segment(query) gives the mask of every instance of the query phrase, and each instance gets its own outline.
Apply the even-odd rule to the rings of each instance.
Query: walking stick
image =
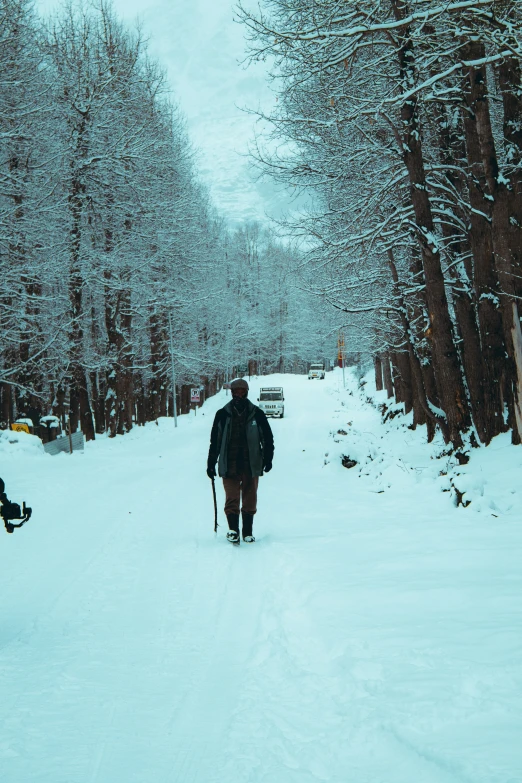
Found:
[[[217,521],[217,503],[215,485],[215,481],[213,477],[212,478],[212,489],[213,493],[214,509],[214,532],[217,533],[218,522]]]

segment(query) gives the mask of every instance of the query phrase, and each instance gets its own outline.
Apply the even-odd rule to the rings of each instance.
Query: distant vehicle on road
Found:
[[[284,396],[282,387],[265,387],[260,389],[259,399],[258,397],[259,408],[268,416],[283,418],[284,414]]]
[[[325,379],[325,367],[324,363],[320,362],[314,362],[316,363],[311,363],[308,375],[309,380],[316,378],[317,379]]]

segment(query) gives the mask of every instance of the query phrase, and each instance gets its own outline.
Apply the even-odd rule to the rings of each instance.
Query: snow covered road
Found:
[[[320,382],[286,374],[252,381],[250,397],[255,401],[260,384],[285,386],[285,419],[272,421],[276,447],[273,471],[261,479],[254,546],[231,547],[225,540],[222,488],[217,484],[221,526],[214,537],[212,495],[205,468],[212,414],[227,401],[224,392],[209,400],[198,414],[160,422],[113,440],[99,439],[82,454],[51,456],[0,451],[0,472],[11,500],[28,500],[35,515],[25,528],[1,539],[2,608],[0,612],[0,783],[427,783],[520,783],[522,779],[522,667],[520,494],[495,516],[486,508],[456,509],[436,478],[441,466],[430,464],[434,449],[423,442],[423,434],[399,428],[387,441],[378,411],[366,404],[351,373],[344,391],[339,370]],[[360,465],[348,471],[340,465],[341,452],[356,458]]]

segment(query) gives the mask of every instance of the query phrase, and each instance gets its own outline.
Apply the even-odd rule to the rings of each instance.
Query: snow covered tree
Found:
[[[416,422],[426,421],[430,438],[435,424],[458,447],[472,419],[478,438],[485,443],[504,428],[503,405],[507,404],[514,442],[520,441],[521,346],[517,296],[520,237],[520,102],[520,9],[507,2],[460,2],[440,4],[417,0],[368,0],[364,2],[294,2],[266,0],[257,15],[239,6],[240,17],[249,28],[252,58],[273,57],[279,86],[278,109],[272,119],[275,138],[292,141],[286,158],[258,149],[259,164],[280,180],[316,192],[316,212],[292,227],[313,237],[312,257],[318,270],[317,285],[332,304],[352,314],[365,308],[375,316],[367,321],[375,336],[375,350],[388,346],[404,368],[394,367],[402,387],[417,378],[412,390],[418,402]],[[490,113],[491,94],[503,102],[503,123]],[[393,251],[394,279],[389,278],[388,252]],[[381,304],[393,292],[394,306]]]
[[[46,143],[46,117],[49,110],[48,93],[38,43],[38,29],[29,0],[3,0],[0,4],[0,234],[0,272],[2,280],[2,292],[0,296],[0,418],[4,425],[12,419],[16,408],[37,417],[43,405],[43,379],[47,373],[48,343],[53,339],[41,322],[45,265],[42,260],[47,233],[43,225],[46,218],[48,187],[44,170],[48,149]]]

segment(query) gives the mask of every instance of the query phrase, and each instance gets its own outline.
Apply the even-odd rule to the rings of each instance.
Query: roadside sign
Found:
[[[200,389],[198,388],[192,388],[191,391],[191,403],[194,402],[200,402]]]
[[[29,427],[26,423],[16,422],[11,424],[11,430],[18,432],[26,432],[27,434],[31,434],[30,431]]]

